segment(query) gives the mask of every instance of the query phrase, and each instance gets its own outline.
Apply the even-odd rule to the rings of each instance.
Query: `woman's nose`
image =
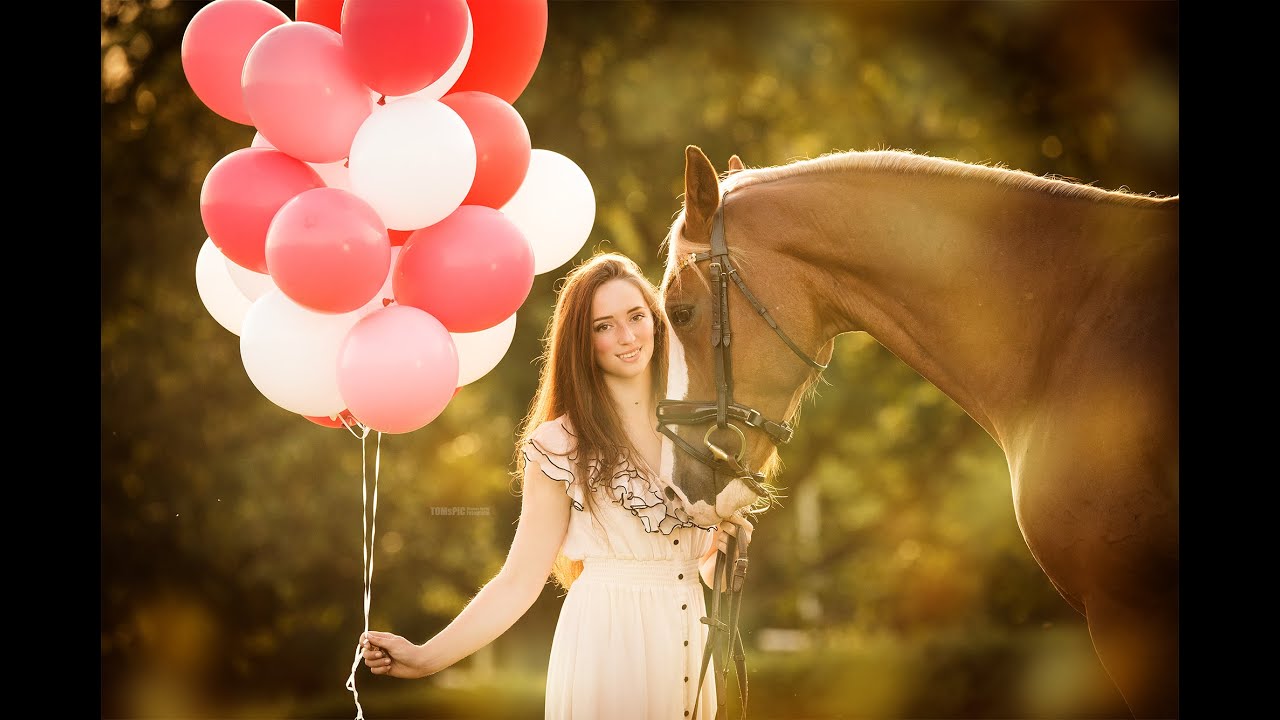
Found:
[[[635,332],[625,325],[622,328],[622,332],[620,340],[625,344],[629,344],[634,342],[636,338]]]

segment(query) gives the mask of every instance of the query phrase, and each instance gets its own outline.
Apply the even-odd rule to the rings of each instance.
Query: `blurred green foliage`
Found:
[[[195,291],[194,264],[205,237],[197,203],[205,174],[225,154],[250,144],[255,130],[215,116],[188,88],[179,59],[183,30],[202,1],[102,0],[101,251],[101,636],[103,717],[351,717],[355,708],[345,684],[363,619],[362,511],[379,467],[370,624],[421,640],[443,627],[502,563],[520,506],[510,479],[513,433],[533,393],[541,338],[562,269],[536,277],[508,355],[491,373],[463,389],[438,420],[417,432],[361,442],[346,431],[321,428],[270,403],[247,380],[235,338],[209,316]],[[735,152],[752,168],[840,150],[898,148],[1158,194],[1178,193],[1178,5],[1173,2],[552,2],[545,51],[529,87],[515,103],[536,146],[564,154],[586,171],[597,197],[596,223],[580,258],[598,249],[616,249],[636,258],[656,282],[661,273],[660,243],[680,206],[684,145],[699,144],[720,169]],[[760,519],[742,623],[747,635],[753,717],[1117,717],[1125,711],[1090,650],[1084,622],[1059,598],[1028,553],[1013,516],[1006,461],[989,437],[951,401],[866,335],[844,335],[817,398],[804,408],[794,443],[783,450],[785,505]],[[543,673],[561,595],[550,587],[525,617],[491,647],[430,680],[408,683],[359,673],[356,683],[367,717],[541,717]],[[487,507],[488,516],[433,516],[432,507]],[[274,3],[293,18],[293,3]]]

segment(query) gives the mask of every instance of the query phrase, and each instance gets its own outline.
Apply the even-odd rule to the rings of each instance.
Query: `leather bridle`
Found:
[[[711,343],[713,351],[716,393],[716,401],[660,400],[657,407],[658,429],[682,450],[713,470],[713,487],[717,494],[733,479],[740,480],[759,496],[766,496],[763,473],[749,470],[742,463],[746,450],[746,438],[741,429],[729,423],[730,418],[764,432],[777,447],[789,443],[793,427],[787,422],[767,419],[758,410],[734,402],[730,350],[732,337],[728,309],[728,283],[731,278],[757,312],[794,353],[811,367],[821,372],[827,367],[804,353],[779,326],[762,303],[750,291],[730,259],[724,232],[724,202],[727,192],[713,218],[709,251],[689,254],[673,275],[698,262],[709,261],[712,301]],[[697,718],[698,703],[712,653],[716,655],[720,672],[716,677],[718,703],[722,712],[727,701],[723,692],[728,670],[725,658],[732,655],[738,679],[741,717],[747,717],[747,683],[744,652],[738,625],[742,590],[748,563],[747,544],[730,535],[727,553],[718,553],[713,584],[713,598],[710,616],[700,619],[710,628],[704,654],[693,718]],[[713,422],[702,439],[706,450],[695,447],[681,438],[671,425],[699,425]],[[711,435],[717,429],[726,429],[736,433],[740,446],[733,455],[711,442]],[[733,568],[732,576],[726,579],[726,566],[731,561]],[[729,595],[721,608],[721,594]]]

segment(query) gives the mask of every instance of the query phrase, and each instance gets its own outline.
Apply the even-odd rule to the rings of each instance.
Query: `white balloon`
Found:
[[[470,13],[468,8],[468,24],[465,40],[459,55],[449,69],[438,79],[422,89],[408,95],[400,96],[386,96],[384,102],[388,104],[398,100],[410,97],[416,97],[434,100],[438,100],[448,92],[459,78],[465,67],[469,58],[473,43],[473,26]],[[375,103],[383,96],[375,94]],[[375,111],[379,110],[381,106],[375,105]]]
[[[327,186],[351,191],[346,158],[330,163],[317,163],[309,162],[305,163],[319,174]],[[258,131],[251,142],[251,147],[262,147],[277,149]]]
[[[228,261],[209,237],[199,251],[195,268],[195,277],[198,294],[207,311],[221,325],[234,334],[240,335],[244,318],[250,308],[251,302],[237,286],[227,268]]]
[[[501,210],[521,231],[532,247],[535,261],[534,274],[540,274],[556,269],[575,256],[586,243],[594,223],[596,208],[595,196],[590,182],[585,173],[570,159],[553,151],[535,148],[531,152],[529,168],[521,186]]]
[[[255,301],[245,315],[240,335],[240,348],[243,365],[254,386],[269,400],[288,411],[307,416],[332,416],[347,408],[338,389],[338,357],[342,343],[350,329],[362,316],[359,311],[340,314],[319,313],[306,308],[289,299],[280,289],[274,289]]]
[[[348,164],[351,191],[374,207],[389,229],[414,230],[429,226],[448,216],[461,205],[473,183],[476,169],[476,152],[474,140],[465,122],[453,109],[438,101],[423,98],[405,97],[370,115],[359,128],[353,140]]]
[[[256,300],[271,290],[277,287],[269,274],[257,272],[244,267],[226,257],[225,261],[228,273],[237,287],[250,303]]]
[[[470,333],[450,333],[454,341],[458,357],[459,372],[458,387],[466,385],[482,377],[494,368],[506,354],[513,340],[516,324],[516,314],[512,314],[509,318],[490,328]]]

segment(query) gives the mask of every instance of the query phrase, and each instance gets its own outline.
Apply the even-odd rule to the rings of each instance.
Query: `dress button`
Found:
[[[688,682],[689,678],[690,677],[686,676],[684,678],[684,682]]]
[[[687,609],[687,604],[682,604],[682,610]]]
[[[676,540],[673,540],[673,545],[677,545],[679,544],[679,540],[678,539],[674,539]]]
[[[683,579],[684,575],[683,574],[679,574],[678,577],[678,579]]]
[[[686,640],[683,642],[684,646],[688,646],[689,642]]]
[[[688,717],[687,716],[689,715],[689,711],[684,711],[684,716]]]

